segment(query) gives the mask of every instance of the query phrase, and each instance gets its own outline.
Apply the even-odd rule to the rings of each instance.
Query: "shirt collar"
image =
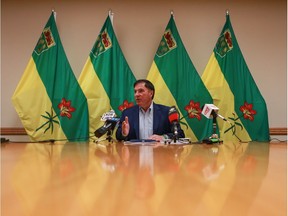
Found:
[[[147,111],[151,113],[153,110],[153,100],[150,106]],[[144,109],[141,107],[139,107],[139,110],[143,113],[145,113]]]

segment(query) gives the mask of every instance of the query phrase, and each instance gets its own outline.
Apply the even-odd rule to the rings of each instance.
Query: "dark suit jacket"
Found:
[[[140,106],[136,105],[123,111],[118,128],[117,127],[116,136],[117,140],[124,140],[139,139],[139,107]],[[158,104],[153,103],[153,134],[162,135],[166,134],[169,138],[173,138],[172,125],[169,121],[169,120],[168,116],[170,107]],[[127,137],[123,137],[122,134],[122,123],[125,119],[127,115],[129,120],[130,129],[129,133]],[[184,138],[185,136],[183,131],[181,128],[179,123],[177,124],[178,134],[178,138]]]

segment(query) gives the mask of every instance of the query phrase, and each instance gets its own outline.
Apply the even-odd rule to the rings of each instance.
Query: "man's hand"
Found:
[[[163,140],[163,136],[154,134],[150,136],[149,139],[156,140],[154,141],[161,142]]]
[[[122,123],[122,136],[126,137],[127,136],[128,136],[130,128],[129,121],[128,122],[128,117],[126,116],[124,121]]]

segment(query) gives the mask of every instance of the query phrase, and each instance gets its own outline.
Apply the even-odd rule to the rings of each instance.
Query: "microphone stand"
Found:
[[[106,141],[107,139],[110,144],[111,140],[113,143],[112,139],[113,140],[112,136],[113,130],[110,128],[107,133]]]
[[[178,140],[178,132],[179,131],[175,130],[174,129],[173,138],[174,143],[176,143],[176,140]],[[175,127],[176,127],[176,126],[175,125]]]
[[[96,143],[100,142],[101,141],[108,140],[109,144],[112,143],[113,143],[113,137],[112,139],[113,129],[109,128],[107,132],[107,137],[103,139],[99,139],[94,141]]]
[[[208,144],[221,143],[222,141],[218,138],[217,129],[217,122],[216,120],[218,115],[217,114],[214,110],[211,113],[211,114],[213,118],[213,133],[208,139],[204,139],[203,142]]]
[[[213,109],[212,113],[213,119],[213,131],[212,138],[213,136],[216,137],[216,135],[218,139],[217,130],[217,124],[216,117],[217,119],[217,114]]]

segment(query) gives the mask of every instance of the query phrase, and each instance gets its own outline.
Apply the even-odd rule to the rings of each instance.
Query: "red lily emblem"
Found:
[[[76,109],[73,107],[71,107],[71,102],[69,99],[67,102],[65,98],[62,98],[62,100],[60,104],[58,104],[58,108],[60,109],[60,116],[65,117],[65,116],[69,118],[69,120],[72,116],[71,112],[74,112]]]
[[[258,114],[257,113],[256,110],[253,110],[253,104],[248,104],[246,101],[243,106],[240,107],[240,111],[243,113],[243,117],[246,119],[251,120],[249,121],[254,121],[254,115]]]
[[[129,103],[128,100],[124,100],[123,102],[124,103],[118,106],[118,110],[122,111],[121,112],[126,109],[131,107],[135,104],[132,102]]]
[[[189,104],[185,106],[185,109],[188,113],[188,117],[191,118],[198,118],[196,119],[201,120],[201,111],[200,104],[199,102],[195,102],[192,100],[190,100]]]

